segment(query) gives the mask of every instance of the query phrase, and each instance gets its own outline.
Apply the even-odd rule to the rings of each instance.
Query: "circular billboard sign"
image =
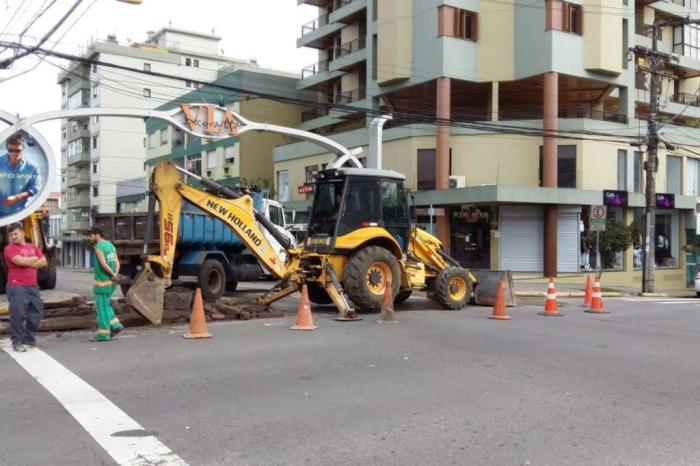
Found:
[[[41,207],[51,191],[55,169],[55,163],[53,154],[49,145],[40,133],[31,128],[14,133],[0,143],[0,226],[4,226],[14,222],[20,221],[30,215]]]

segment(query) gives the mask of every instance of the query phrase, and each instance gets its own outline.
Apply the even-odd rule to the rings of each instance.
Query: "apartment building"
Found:
[[[95,64],[71,63],[58,77],[62,95],[62,108],[111,107],[150,109],[157,107],[199,87],[198,81],[210,82],[216,79],[220,69],[242,62],[223,56],[219,49],[220,36],[165,27],[157,32],[150,32],[145,41],[123,44],[114,36],[95,42],[88,47],[82,56],[102,62],[124,66],[145,72],[154,72],[177,76],[172,79]],[[84,267],[89,265],[89,253],[84,246],[85,232],[90,227],[91,211],[116,212],[118,183],[144,177],[144,169],[147,135],[143,120],[135,118],[92,117],[65,119],[61,125],[62,187],[65,208],[62,219],[63,265],[71,267]]]
[[[479,2],[468,0],[298,0],[318,7],[318,18],[302,26],[296,45],[318,49],[318,62],[302,69],[298,89],[315,93],[316,101],[340,106],[313,105],[305,111],[301,128],[327,134],[348,147],[366,146],[371,115],[387,111],[397,116],[384,131],[384,166],[406,174],[408,186],[416,191],[419,221],[435,230],[457,260],[471,268],[508,269],[533,276],[577,274],[595,265],[592,252],[581,238],[587,233],[590,207],[608,202],[607,216],[629,224],[643,219],[645,174],[643,168],[649,97],[648,77],[639,71],[628,49],[636,45],[652,46],[647,27],[656,20],[698,16],[698,2],[684,1],[633,2],[628,0],[563,1],[559,0]],[[658,288],[682,288],[690,283],[696,257],[684,253],[682,246],[695,238],[695,213],[700,187],[700,151],[692,148],[698,142],[700,118],[700,35],[695,25],[664,29],[658,41],[659,50],[676,54],[669,71],[676,77],[664,80],[661,96],[662,139],[669,144],[660,152],[656,188],[660,194],[656,226],[656,276]],[[296,142],[275,149],[275,170],[279,196],[298,210],[308,207],[310,174],[332,158],[322,149]],[[634,245],[607,264],[606,284],[641,285],[641,255]],[[425,123],[437,118],[454,120],[450,127]]]
[[[207,177],[225,185],[257,186],[267,190],[273,195],[273,151],[276,146],[294,142],[293,138],[270,132],[247,132],[234,137],[222,139],[206,139],[186,133],[161,121],[147,120],[148,138],[146,160],[149,169],[160,160],[169,159],[197,175]],[[300,97],[296,88],[297,75],[259,67],[255,62],[241,65],[236,64],[221,70],[219,78],[211,83],[160,106],[158,110],[168,110],[178,107],[183,103],[209,103],[228,108],[248,120],[294,128],[300,124],[302,108],[284,101]],[[255,93],[264,93],[269,98],[258,98]],[[239,92],[235,89],[245,89],[248,93]]]

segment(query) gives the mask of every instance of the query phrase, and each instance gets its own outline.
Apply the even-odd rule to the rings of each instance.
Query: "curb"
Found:
[[[546,297],[548,293],[544,292],[522,291],[516,291],[515,294],[516,297]],[[583,292],[557,292],[557,298],[583,298],[585,293]],[[624,295],[619,292],[603,292],[601,297],[620,297]]]

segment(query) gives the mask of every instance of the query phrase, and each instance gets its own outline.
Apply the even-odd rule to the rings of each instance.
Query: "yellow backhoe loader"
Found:
[[[159,222],[160,254],[147,256],[142,270],[127,293],[127,301],[153,323],[161,323],[165,289],[170,286],[175,258],[181,206],[184,199],[227,224],[270,273],[279,280],[272,290],[257,300],[261,303],[269,304],[297,291],[306,283],[312,302],[320,304],[335,304],[339,312],[338,320],[358,320],[355,307],[365,311],[379,311],[385,289],[389,283],[395,302],[405,301],[414,290],[426,290],[429,296],[448,309],[461,309],[470,299],[475,277],[443,252],[441,241],[413,225],[410,193],[403,186],[405,176],[390,170],[364,168],[352,152],[321,136],[297,130],[266,125],[263,130],[280,132],[314,141],[336,151],[338,156],[327,169],[315,173],[315,193],[305,243],[294,248],[266,217],[255,211],[252,197],[241,188],[226,187],[192,173],[168,161],[159,162],[152,173],[149,211],[154,212],[156,198],[160,207]],[[182,174],[198,181],[205,189],[197,188],[182,181]],[[267,240],[263,230],[267,230],[282,247],[278,250]],[[150,239],[152,228],[147,225],[146,242]]]

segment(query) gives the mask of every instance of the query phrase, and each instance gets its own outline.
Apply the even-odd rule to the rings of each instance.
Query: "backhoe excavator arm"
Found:
[[[289,271],[280,254],[289,252],[288,240],[278,232],[268,219],[255,211],[252,197],[231,188],[221,186],[210,180],[197,177],[201,182],[216,194],[184,184],[180,171],[192,175],[169,161],[162,161],[156,165],[151,180],[152,189],[159,202],[159,236],[160,254],[147,256],[142,273],[137,278],[127,294],[128,302],[154,323],[161,323],[163,310],[163,296],[166,288],[170,286],[174,265],[182,202],[186,200],[206,212],[219,219],[232,229],[252,254],[278,279],[286,278]],[[256,222],[260,222],[283,246],[283,251],[276,251]],[[157,275],[151,265],[157,264],[161,272]]]

